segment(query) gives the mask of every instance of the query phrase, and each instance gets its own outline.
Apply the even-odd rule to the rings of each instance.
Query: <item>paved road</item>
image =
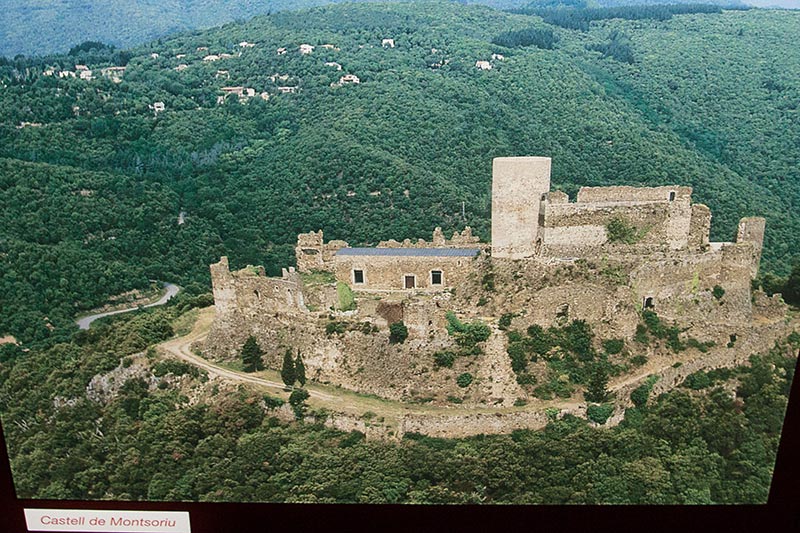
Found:
[[[134,306],[129,308],[118,310],[105,312],[87,316],[76,321],[78,328],[84,330],[89,329],[92,322],[100,318],[132,311],[137,310],[140,306]],[[180,289],[178,286],[171,283],[163,283],[164,287],[166,291],[162,297],[156,302],[142,306],[142,307],[147,308],[162,305],[178,293]]]

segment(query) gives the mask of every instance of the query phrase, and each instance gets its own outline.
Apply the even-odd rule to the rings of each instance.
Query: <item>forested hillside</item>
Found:
[[[324,228],[327,238],[342,238],[354,244],[373,244],[382,239],[426,237],[439,224],[448,232],[470,224],[484,240],[489,238],[491,159],[498,156],[545,155],[553,158],[553,185],[574,194],[581,185],[693,185],[695,200],[709,204],[713,214],[712,239],[732,240],[740,216],[761,215],[768,217],[763,268],[785,276],[798,249],[800,184],[797,107],[800,102],[800,57],[790,38],[800,33],[800,14],[759,10],[677,14],[666,20],[595,19],[586,32],[545,23],[540,16],[504,13],[484,7],[432,4],[331,6],[304,12],[284,12],[200,33],[184,34],[124,52],[88,42],[64,55],[3,61],[0,124],[0,295],[0,332],[25,341],[64,337],[75,313],[102,303],[109,295],[146,286],[149,279],[175,281],[198,292],[209,286],[207,265],[227,253],[235,266],[264,263],[273,274],[292,262],[296,233]],[[223,86],[253,88],[253,97],[230,95],[219,104]],[[127,66],[119,84],[99,72],[109,66]],[[94,79],[81,79],[78,65],[87,65]],[[356,75],[361,83],[339,83],[345,74]],[[476,69],[476,61],[490,61],[492,70]],[[315,45],[312,53],[300,54],[299,44]]]
[[[204,29],[237,20],[245,20],[254,16],[330,4],[342,3],[342,0],[137,0],[133,2],[118,0],[94,0],[87,2],[72,0],[5,0],[3,8],[4,21],[0,28],[0,56],[37,55],[66,52],[71,46],[88,39],[100,41],[120,47],[134,46],[182,31]],[[570,0],[536,0],[533,5],[591,5],[608,6],[632,4],[673,4],[696,3],[691,0]],[[483,4],[498,8],[522,7],[529,4],[529,0],[470,0],[462,3]],[[704,0],[705,4],[729,5],[738,4],[737,0]],[[769,7],[780,4],[782,0],[776,0],[766,4],[761,0],[761,5]],[[351,3],[370,0],[347,0]]]
[[[282,422],[263,411],[265,405],[275,407],[283,401],[248,389],[206,384],[211,393],[197,398],[196,389],[210,378],[182,361],[154,359],[154,351],[136,355],[147,345],[169,337],[179,313],[196,304],[181,297],[166,308],[127,316],[111,325],[76,334],[71,341],[25,355],[18,346],[0,346],[0,403],[17,494],[19,498],[324,503],[512,504],[753,504],[766,502],[796,360],[783,348],[751,359],[750,366],[691,374],[682,388],[656,397],[640,394],[618,428],[591,428],[584,419],[569,416],[551,422],[543,431],[518,430],[509,435],[484,435],[462,439],[438,439],[410,433],[398,442],[366,441],[363,433],[335,431],[320,424]],[[793,350],[800,348],[796,333]]]

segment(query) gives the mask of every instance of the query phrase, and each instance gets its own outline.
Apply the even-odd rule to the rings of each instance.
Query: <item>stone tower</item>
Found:
[[[546,157],[502,157],[493,159],[492,204],[492,257],[499,258],[519,259],[536,254],[537,241],[541,236],[543,224],[543,213],[541,206],[544,195],[549,192],[550,184],[551,158]]]

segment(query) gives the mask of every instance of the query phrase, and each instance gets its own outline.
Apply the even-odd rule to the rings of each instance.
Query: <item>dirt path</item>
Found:
[[[404,415],[447,415],[494,414],[527,411],[540,411],[548,407],[563,409],[575,409],[584,403],[580,401],[558,400],[545,401],[533,399],[526,407],[493,407],[413,405],[362,394],[335,386],[309,383],[305,387],[309,392],[310,398],[308,403],[314,407],[361,416],[368,411],[390,420],[399,421]],[[270,389],[285,396],[285,387],[276,371],[266,370],[251,374],[229,369],[192,353],[191,347],[195,342],[202,341],[207,335],[214,318],[214,307],[200,310],[191,332],[186,335],[163,342],[157,346],[162,353],[170,354],[207,371],[211,375],[235,382],[246,383]]]

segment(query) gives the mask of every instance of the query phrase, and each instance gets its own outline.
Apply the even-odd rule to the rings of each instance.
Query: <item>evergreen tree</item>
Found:
[[[299,349],[294,364],[294,369],[295,377],[297,381],[301,387],[305,385],[306,381],[305,369]]]
[[[608,381],[608,374],[604,365],[600,364],[595,364],[588,382],[586,394],[585,395],[586,400],[592,402],[601,402],[605,401],[608,395],[607,385]]]
[[[295,366],[292,357],[291,349],[287,349],[284,356],[281,372],[281,377],[283,381],[287,387],[292,387],[296,381]]]
[[[243,365],[243,370],[246,372],[255,372],[264,368],[262,355],[264,355],[254,336],[250,335],[247,339],[242,347],[241,354]]]

